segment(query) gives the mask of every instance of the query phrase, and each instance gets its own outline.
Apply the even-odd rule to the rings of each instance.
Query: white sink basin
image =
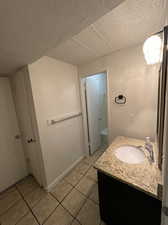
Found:
[[[126,163],[132,164],[136,164],[141,163],[145,160],[145,155],[139,148],[132,146],[126,145],[128,146],[122,146],[116,149],[115,152],[115,156],[120,160]]]

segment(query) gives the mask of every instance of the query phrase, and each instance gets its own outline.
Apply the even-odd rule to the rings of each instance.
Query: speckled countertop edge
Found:
[[[125,163],[119,160],[115,155],[115,150],[119,147],[126,145],[130,145],[137,146],[141,145],[144,146],[144,140],[142,140],[131,138],[120,136],[118,136],[112,143],[98,160],[95,164],[94,167],[104,173],[116,179],[150,195],[156,198],[161,200],[161,194],[158,190],[158,184],[162,184],[162,177],[161,172],[158,168],[157,166],[157,162],[155,159],[155,163],[151,164],[149,162],[147,157],[143,163],[135,164],[131,164]],[[153,143],[154,149],[155,157],[156,160],[157,155],[156,145],[154,144]]]

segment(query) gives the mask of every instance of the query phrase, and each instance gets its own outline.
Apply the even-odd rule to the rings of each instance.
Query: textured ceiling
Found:
[[[30,63],[42,56],[47,50],[57,46],[57,44],[69,38],[78,33],[89,25],[121,3],[124,0],[5,0],[0,2],[0,74],[11,72],[26,64]]]
[[[126,0],[116,8],[82,31],[77,35],[65,42],[64,42],[57,47],[47,53],[47,55],[70,63],[79,65],[85,63],[112,52],[120,49],[135,45],[145,40],[147,37],[163,28],[164,23],[165,21],[166,3],[167,0]]]

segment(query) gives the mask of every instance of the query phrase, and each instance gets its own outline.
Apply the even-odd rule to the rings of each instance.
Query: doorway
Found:
[[[1,126],[0,133],[0,153],[1,151],[0,160],[0,192],[4,191],[6,189],[12,185],[25,177],[28,173],[26,163],[22,146],[19,127],[18,128],[16,113],[13,101],[11,89],[9,79],[6,77],[1,77],[0,80],[0,118],[1,118],[0,122]]]
[[[108,127],[107,106],[107,75],[104,71],[103,73],[100,73],[92,75],[82,79],[83,88],[82,89],[84,93],[83,94],[82,102],[83,106],[83,113],[85,114],[84,127],[86,128],[86,132],[87,137],[86,137],[88,145],[89,154],[92,155],[96,150],[101,149],[105,149],[108,145]]]
[[[28,72],[27,67],[25,67],[20,70],[12,76],[11,77],[11,85],[16,109],[17,117],[21,132],[23,145],[24,147],[27,165],[28,165],[28,169],[30,174],[33,175],[36,180],[40,185],[40,186],[44,186],[42,164],[42,158],[41,153],[37,128],[33,102],[31,91],[29,76]]]

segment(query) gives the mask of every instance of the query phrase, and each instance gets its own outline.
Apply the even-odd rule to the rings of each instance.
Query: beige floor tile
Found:
[[[49,194],[38,203],[37,204],[33,209],[33,211],[37,218],[40,224],[42,224],[51,214],[58,205],[59,203],[56,199]]]
[[[72,225],[80,225],[80,223],[76,220],[75,219],[72,223]]]
[[[87,196],[89,196],[95,183],[96,183],[93,179],[87,178],[89,177],[84,176],[76,187],[76,189],[77,189],[82,193]]]
[[[32,176],[29,176],[27,177],[18,183],[16,185],[20,192],[25,196],[38,188],[39,188],[39,185],[38,184]]]
[[[93,157],[87,156],[89,157],[86,156],[83,160],[83,162],[89,164],[91,166],[94,164],[95,160]]]
[[[59,182],[51,191],[51,192],[56,198],[57,200],[61,202],[70,191],[72,190],[73,186],[65,181],[66,180],[63,180]]]
[[[97,183],[97,170],[95,168],[91,167],[86,174],[86,176],[96,181]]]
[[[67,176],[65,178],[66,181],[74,186],[76,185],[85,174],[89,168],[91,166],[87,164],[82,160]]]
[[[9,190],[5,192],[1,195],[0,202],[0,216],[3,213],[18,201],[22,198],[21,197],[18,191],[14,188],[13,189],[9,191]]]
[[[11,187],[2,192],[0,192],[0,199],[1,199],[8,196],[8,194],[16,190],[16,187],[14,186]]]
[[[98,225],[100,224],[100,220],[99,209],[98,205],[97,205],[90,200],[88,198],[86,202],[80,211],[77,217],[77,218],[82,225]]]
[[[83,176],[83,174],[81,174],[75,171],[73,171],[69,173],[65,178],[65,180],[69,183],[74,186],[80,181]]]
[[[18,225],[38,225],[38,224],[34,216],[30,213],[29,213],[21,219],[17,224]]]
[[[24,201],[21,200],[12,207],[4,214],[0,217],[0,221],[2,225],[15,225],[23,216],[27,214],[29,210]]]
[[[67,210],[65,210],[60,204],[56,209],[55,211],[49,218],[45,223],[45,225],[70,225],[72,223],[73,217],[69,214]]]
[[[75,170],[79,173],[83,174],[83,175],[87,172],[90,167],[90,165],[88,165],[88,164],[84,162],[84,160],[81,161],[81,162],[77,164],[77,166],[73,169]]]
[[[91,156],[94,160],[94,162],[98,160],[98,159],[104,152],[105,151],[101,149],[99,150],[98,150]]]
[[[35,206],[39,201],[47,195],[47,192],[41,188],[38,188],[36,189],[32,192],[25,196],[25,199],[27,203],[28,203],[31,208]]]
[[[86,197],[79,192],[78,190],[74,189],[73,189],[67,197],[63,200],[62,205],[75,217],[83,205],[86,200]]]
[[[99,214],[98,202],[98,198],[97,177],[96,170],[91,166],[95,161],[102,153],[101,149],[98,153],[98,151],[91,157],[87,159],[82,160],[68,175],[68,176],[56,185],[56,187],[51,191],[52,195],[48,193],[41,189],[34,179],[34,178],[30,176],[20,182],[15,186],[0,194],[0,225],[13,225],[17,223],[19,225],[38,225],[37,221],[31,213],[19,194],[18,190],[23,194],[24,198],[32,209],[38,220],[40,224],[45,223],[45,225],[56,225],[54,224],[63,225],[80,225],[78,224],[87,225],[98,225],[100,221]],[[58,201],[62,202],[63,207],[59,205]],[[75,221],[71,214],[75,217],[77,214],[77,218]],[[76,185],[76,188],[72,187]],[[87,196],[90,199],[86,199]],[[103,223],[99,225],[105,225]]]
[[[89,199],[93,200],[95,203],[99,204],[99,200],[98,189],[98,185],[99,184],[95,183],[92,188],[89,195]]]
[[[104,152],[104,150],[100,149],[101,150],[97,150],[93,155],[86,157],[85,157],[83,161],[88,164],[91,165],[93,165]]]

